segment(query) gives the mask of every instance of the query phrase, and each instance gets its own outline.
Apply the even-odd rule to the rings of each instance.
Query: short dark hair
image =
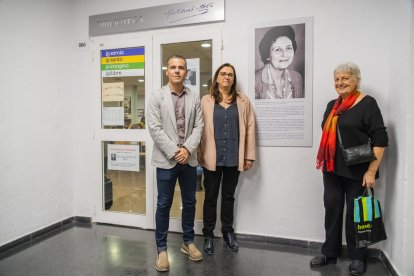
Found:
[[[295,33],[292,27],[288,25],[284,26],[278,26],[274,27],[267,31],[260,42],[259,46],[259,50],[261,57],[262,62],[265,64],[269,63],[269,59],[270,49],[272,45],[279,37],[283,37],[284,36],[290,39],[291,40],[294,51],[295,53],[297,48],[297,44],[295,38]]]
[[[185,64],[185,68],[187,71],[187,63],[185,57],[182,56],[177,54],[174,54],[170,56],[167,60],[167,67],[168,65],[169,60],[175,58],[184,60]]]

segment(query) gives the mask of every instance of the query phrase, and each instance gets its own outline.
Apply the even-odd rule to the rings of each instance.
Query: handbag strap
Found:
[[[344,149],[341,136],[339,128],[339,124],[337,124],[337,134],[339,142],[341,149]],[[368,143],[371,144],[371,140],[369,136],[368,139]]]
[[[337,134],[339,142],[341,149],[344,149],[341,136],[339,129],[339,125],[337,125]]]

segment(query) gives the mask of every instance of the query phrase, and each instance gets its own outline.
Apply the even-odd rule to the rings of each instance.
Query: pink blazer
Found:
[[[238,170],[243,172],[244,163],[245,159],[251,160],[255,160],[255,120],[252,106],[248,97],[238,92],[237,103],[239,119],[239,159]],[[200,165],[211,171],[216,171],[216,148],[214,134],[213,111],[214,113],[214,98],[209,95],[205,95],[201,101],[201,106],[204,122],[203,132],[200,145],[199,144],[197,155]]]

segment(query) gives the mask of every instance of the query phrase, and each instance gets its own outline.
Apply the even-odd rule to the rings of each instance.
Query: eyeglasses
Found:
[[[220,72],[219,75],[224,78],[227,77],[231,79],[235,77],[234,76],[232,73]]]

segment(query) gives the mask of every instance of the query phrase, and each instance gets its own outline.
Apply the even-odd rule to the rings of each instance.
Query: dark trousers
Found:
[[[204,168],[204,174],[205,196],[203,211],[203,220],[204,224],[203,233],[205,237],[214,237],[213,231],[214,231],[216,225],[217,209],[217,201],[220,188],[220,183],[222,182],[221,220],[222,226],[222,233],[225,234],[234,232],[233,225],[234,213],[234,203],[235,199],[234,196],[240,172],[238,171],[237,167],[227,167],[217,166],[215,171],[210,171]]]
[[[336,257],[341,256],[342,242],[343,214],[345,201],[346,204],[345,232],[348,254],[351,259],[365,261],[366,255],[366,248],[358,249],[356,247],[353,219],[354,206],[353,202],[354,198],[362,195],[365,189],[362,185],[362,180],[355,180],[339,176],[332,173],[323,173],[324,189],[325,223],[326,239],[322,247],[322,254],[332,257]]]
[[[196,190],[196,181],[197,177],[196,168],[187,164],[185,165],[177,164],[176,166],[170,169],[165,169],[157,168],[157,187],[158,191],[157,204],[157,208],[155,217],[156,225],[156,243],[158,251],[167,250],[167,236],[169,227],[170,211],[173,199],[175,186],[178,178],[180,186],[183,210],[182,211],[182,219],[183,239],[185,244],[192,242],[194,238],[194,228],[195,208],[196,200],[195,196]]]

